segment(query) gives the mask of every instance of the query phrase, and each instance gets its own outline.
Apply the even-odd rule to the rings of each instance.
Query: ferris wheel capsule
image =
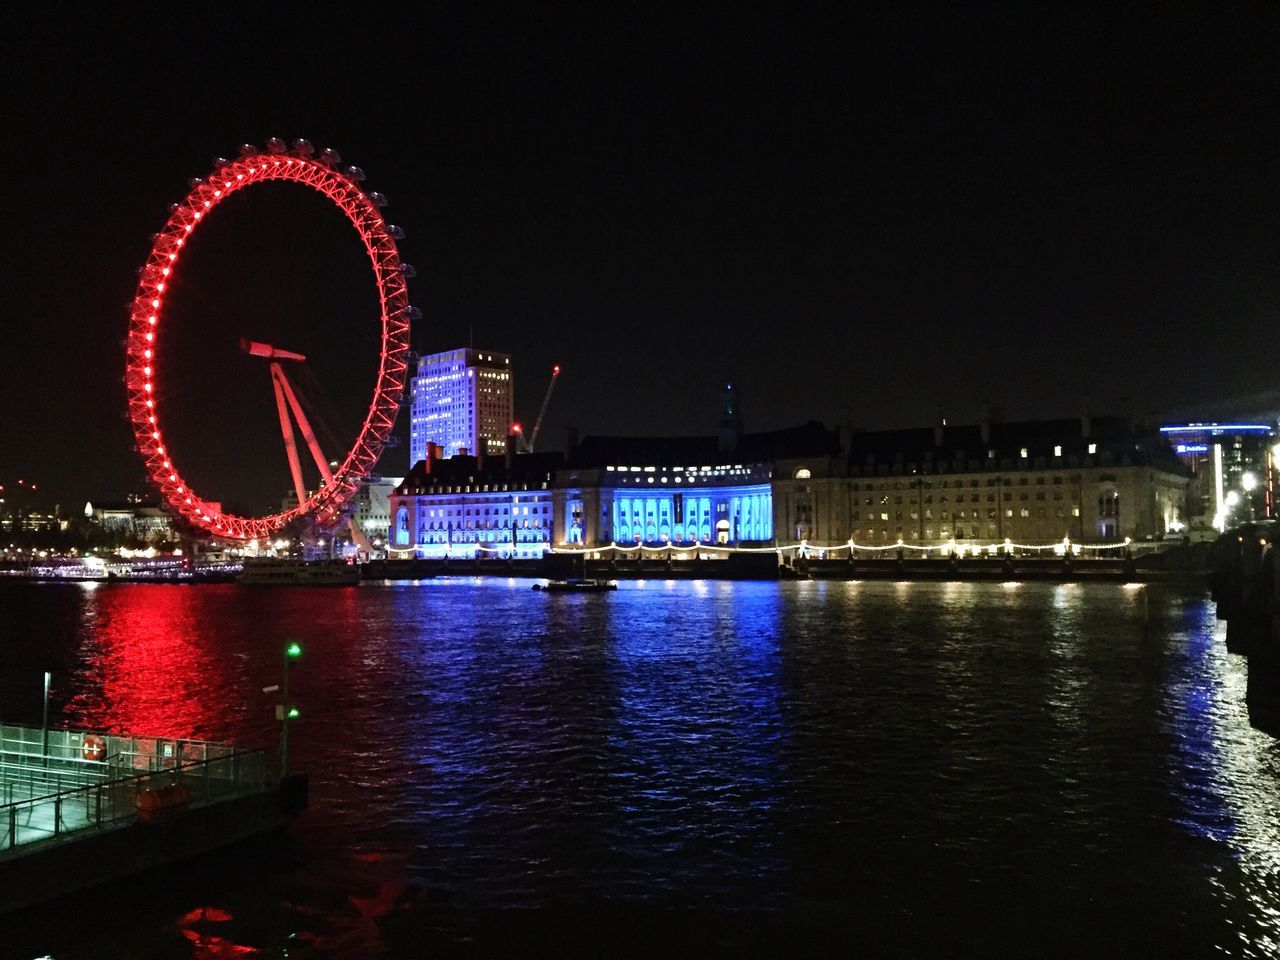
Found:
[[[282,139],[275,137],[271,137],[266,140],[266,146],[268,151],[274,155],[279,155],[284,153],[288,150],[285,143]]]
[[[341,157],[338,151],[331,148],[326,148],[321,151],[319,160],[329,166],[335,166],[341,163]]]
[[[367,194],[370,201],[376,206],[380,208],[387,206],[388,201],[384,194],[374,191]]]
[[[220,169],[226,166],[230,161],[226,158],[220,156],[214,158],[213,165],[215,169]]]
[[[363,182],[366,178],[365,172],[358,166],[347,166],[346,172],[349,178],[357,182]]]
[[[244,143],[239,146],[238,151],[242,157],[248,157],[257,155],[259,151],[255,145],[248,143]]]
[[[207,182],[204,178],[196,177],[189,180],[189,186],[193,189],[203,185]]]
[[[405,235],[404,231],[400,226],[393,224],[388,224],[386,228],[388,234],[392,237],[398,240],[404,239]]]
[[[412,264],[404,263],[402,261],[401,268],[401,275],[407,279],[411,279],[416,277],[416,270]]]
[[[295,154],[301,156],[310,157],[314,155],[314,148],[310,141],[305,139],[295,139],[292,144],[292,149]]]

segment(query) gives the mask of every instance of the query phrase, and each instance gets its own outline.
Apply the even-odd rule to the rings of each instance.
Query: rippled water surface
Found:
[[[0,716],[38,724],[41,669],[53,668],[56,723],[272,746],[276,730],[266,684],[277,682],[283,638],[298,637],[306,652],[293,677],[304,719],[295,729],[291,756],[312,778],[312,806],[284,837],[1,921],[0,955],[70,957],[416,957],[456,952],[823,953],[850,955],[1275,955],[1280,952],[1280,746],[1246,724],[1243,662],[1225,652],[1211,605],[1201,593],[1114,585],[628,582],[612,595],[546,595],[525,581],[440,580],[334,589],[0,585]]]

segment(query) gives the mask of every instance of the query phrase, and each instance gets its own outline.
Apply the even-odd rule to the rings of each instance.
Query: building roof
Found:
[[[566,466],[583,469],[600,468],[612,465],[684,466],[735,463],[763,463],[784,458],[833,455],[838,451],[838,434],[815,420],[798,426],[774,431],[743,435],[732,449],[722,450],[716,436],[649,437],[587,436],[572,450]]]
[[[1156,431],[1136,430],[1122,417],[1101,416],[1097,417],[973,424],[852,433],[847,442],[848,464],[854,473],[868,467],[913,467],[932,470],[1010,469],[1025,465],[1041,468],[1059,463],[1065,466],[1159,464],[1177,472],[1183,472],[1166,441]]]
[[[516,454],[508,471],[505,456],[493,455],[480,458],[468,455],[418,461],[395,492],[402,494],[421,489],[428,489],[442,485],[456,485],[505,483],[539,487],[544,483],[549,483],[563,461],[563,455],[557,452]]]

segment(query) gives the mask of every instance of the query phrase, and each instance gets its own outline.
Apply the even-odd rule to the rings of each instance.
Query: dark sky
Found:
[[[502,5],[471,14],[421,12],[418,27],[375,5],[271,19],[165,6],[140,17],[117,5],[110,16],[0,14],[0,66],[5,130],[0,395],[0,482],[33,475],[67,504],[143,487],[123,409],[123,339],[136,272],[171,200],[241,142],[304,136],[363,166],[408,234],[401,252],[419,271],[410,291],[425,315],[413,338],[421,351],[474,342],[515,355],[518,416],[532,421],[552,362],[565,365],[543,435],[555,447],[571,422],[587,433],[710,433],[723,381],[737,383],[749,430],[847,418],[867,428],[928,424],[940,406],[953,421],[977,420],[987,402],[1014,418],[1075,414],[1086,390],[1095,412],[1263,416],[1280,410],[1280,19],[1273,5],[1150,7],[1151,19],[1084,15],[1073,5],[1015,13],[963,4],[860,20],[810,11],[748,20],[739,12],[659,14],[646,5],[534,9],[514,19]],[[372,375],[371,289],[356,242],[333,210],[301,188],[262,187],[217,210],[193,248],[169,317],[173,359],[161,376],[179,460],[204,495],[264,502],[289,486],[266,373],[234,352],[235,338],[262,333],[306,348],[336,431],[355,420]],[[384,473],[404,470],[407,446],[384,457]]]

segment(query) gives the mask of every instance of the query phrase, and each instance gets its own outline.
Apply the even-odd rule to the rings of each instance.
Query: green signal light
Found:
[[[290,719],[295,719],[300,717],[300,713],[299,708],[293,707],[288,709],[287,716]]]
[[[299,643],[293,642],[286,647],[286,655],[292,658],[298,658],[302,653],[302,649]]]

